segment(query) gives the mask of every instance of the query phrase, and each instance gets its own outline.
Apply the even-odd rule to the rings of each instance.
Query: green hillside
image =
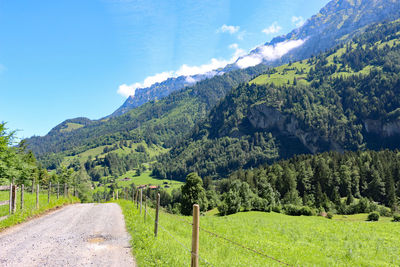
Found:
[[[249,82],[234,89],[216,106],[211,110],[208,119],[195,127],[191,137],[171,149],[169,153],[161,157],[153,172],[161,178],[178,177],[183,180],[187,174],[194,171],[202,176],[223,177],[237,169],[254,167],[264,163],[270,163],[278,159],[304,153],[317,153],[329,150],[343,151],[348,150],[391,148],[400,148],[399,136],[400,78],[400,21],[369,26],[365,32],[346,44],[341,45],[325,53],[312,58],[271,69]]]
[[[118,117],[97,121],[89,121],[82,118],[66,121],[56,127],[47,135],[43,137],[33,137],[26,140],[29,147],[35,154],[43,165],[48,168],[55,169],[63,162],[64,157],[75,156],[89,150],[104,146],[110,146],[120,142],[140,143],[145,142],[149,147],[153,145],[160,147],[168,148],[178,143],[180,139],[189,133],[193,126],[207,115],[208,110],[218,102],[231,89],[259,74],[266,70],[266,66],[261,65],[243,70],[234,71],[199,82],[195,85],[173,93],[161,100],[147,103]],[[70,123],[78,123],[82,125],[86,123],[84,127],[76,127],[72,130]]]

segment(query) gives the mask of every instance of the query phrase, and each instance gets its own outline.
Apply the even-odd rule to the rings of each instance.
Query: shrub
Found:
[[[277,213],[281,213],[281,206],[273,206],[272,209],[272,211]]]
[[[391,210],[389,208],[381,206],[380,205],[378,209],[380,216],[389,217],[391,216]]]
[[[326,216],[326,218],[331,219],[333,218],[333,214],[330,212],[328,212]]]
[[[268,211],[268,213],[271,209],[267,200],[259,197],[254,197],[252,201],[253,210],[260,211]]]
[[[368,219],[366,220],[371,221],[378,221],[380,216],[379,213],[374,211],[375,212],[371,212],[368,216]]]
[[[400,222],[400,214],[394,214],[393,217],[393,222]]]
[[[307,206],[298,206],[290,204],[284,206],[285,213],[288,215],[295,216],[302,216],[300,215],[308,216],[312,216],[313,214],[313,212],[311,208]]]
[[[312,216],[314,212],[313,211],[311,208],[307,206],[302,206],[304,207],[301,207],[300,211],[301,215],[310,216]]]

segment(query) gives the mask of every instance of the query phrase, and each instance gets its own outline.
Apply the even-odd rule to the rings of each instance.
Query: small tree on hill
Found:
[[[202,211],[206,210],[208,205],[205,191],[203,187],[203,183],[201,178],[199,177],[197,173],[190,173],[186,178],[186,182],[181,189],[182,193],[181,208],[181,213],[184,215],[192,215],[193,204],[200,204],[200,210]]]

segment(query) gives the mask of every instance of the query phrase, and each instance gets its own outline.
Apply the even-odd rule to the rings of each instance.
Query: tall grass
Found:
[[[395,223],[387,222],[342,221],[326,219],[322,217],[294,217],[276,213],[252,212],[245,212],[223,217],[215,216],[200,216],[200,227],[221,235],[246,246],[260,251],[268,255],[294,266],[395,266],[400,264],[400,243],[398,239],[400,235],[400,225]],[[132,237],[131,244],[139,266],[188,266],[190,262],[190,254],[183,246],[191,249],[191,226],[181,220],[191,223],[191,217],[173,215],[160,212],[160,224],[165,230],[160,227],[158,237],[154,239],[154,220],[148,217],[146,222],[133,205],[131,201],[118,200],[125,217],[127,228]],[[200,231],[200,256],[215,266],[282,266],[277,262],[266,258]],[[207,266],[204,262],[200,260],[201,266]],[[154,210],[150,210],[150,214],[154,217]]]
[[[25,192],[24,197],[24,207],[21,211],[20,206],[20,192],[18,192],[16,202],[17,200],[17,210],[15,213],[0,221],[0,231],[6,228],[11,226],[22,222],[30,218],[41,214],[51,209],[62,206],[68,204],[79,202],[79,199],[75,197],[65,198],[61,196],[57,199],[56,195],[51,195],[49,204],[48,199],[47,193],[43,194],[39,194],[39,209],[36,209],[36,194],[33,194]],[[0,207],[0,217],[8,215],[9,211],[9,205],[5,205]],[[9,191],[0,191],[0,201],[9,200]]]

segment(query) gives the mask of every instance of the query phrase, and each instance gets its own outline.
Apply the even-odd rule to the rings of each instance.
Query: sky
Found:
[[[45,134],[58,124],[69,118],[84,117],[98,119],[110,114],[117,109],[136,88],[146,86],[172,76],[187,75],[204,72],[216,67],[221,67],[276,36],[288,33],[320,10],[329,0],[265,0],[261,1],[221,0],[69,0],[0,0],[0,122],[6,122],[9,130],[16,130],[19,138]]]

